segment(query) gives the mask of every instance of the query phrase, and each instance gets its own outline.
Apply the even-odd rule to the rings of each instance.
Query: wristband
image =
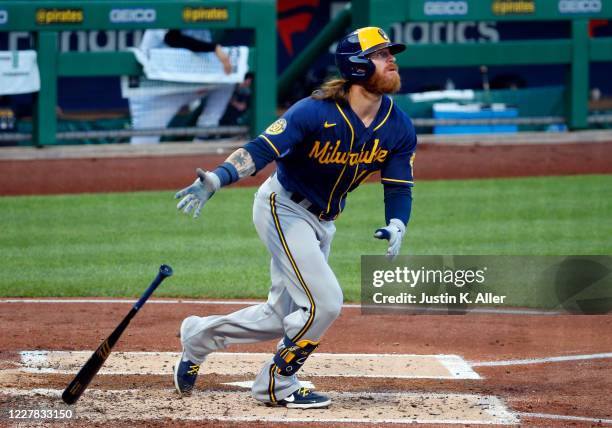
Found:
[[[215,174],[219,177],[220,181],[220,186],[222,187],[233,183],[239,180],[239,176],[235,166],[228,162],[224,162],[224,163],[218,166],[213,172]]]

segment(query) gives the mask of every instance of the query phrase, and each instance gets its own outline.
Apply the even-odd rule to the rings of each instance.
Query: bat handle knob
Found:
[[[168,265],[162,264],[160,267],[159,271],[162,276],[164,277],[168,277],[172,276],[173,272],[172,268]]]

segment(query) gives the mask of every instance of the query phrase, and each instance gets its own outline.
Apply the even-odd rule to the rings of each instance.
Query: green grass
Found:
[[[262,298],[267,294],[269,257],[252,224],[253,188],[230,188],[218,193],[209,203],[198,221],[176,213],[172,192],[149,192],[0,198],[0,247],[4,268],[0,289],[1,296],[138,296],[153,277],[159,264],[166,263],[174,268],[176,275],[161,286],[155,295],[218,298]],[[402,254],[503,254],[526,255],[612,254],[612,176],[576,176],[519,179],[443,181],[420,182],[414,190],[413,215],[403,247]],[[347,209],[338,221],[330,262],[343,287],[346,301],[359,301],[360,256],[364,254],[382,254],[386,244],[372,238],[373,231],[382,225],[384,213],[382,187],[374,184],[361,186],[349,199]]]

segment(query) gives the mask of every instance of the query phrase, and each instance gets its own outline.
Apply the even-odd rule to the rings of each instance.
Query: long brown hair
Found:
[[[348,95],[351,84],[348,80],[340,78],[334,78],[323,83],[320,88],[314,91],[311,96],[313,99],[322,100],[331,100],[336,102],[348,100]]]

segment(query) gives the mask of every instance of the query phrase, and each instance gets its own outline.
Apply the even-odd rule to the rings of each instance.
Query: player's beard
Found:
[[[397,71],[397,66],[393,65],[382,72],[376,71],[372,77],[368,81],[364,82],[363,87],[369,92],[379,94],[390,94],[397,93],[401,87],[401,81],[399,73]],[[392,69],[392,72],[388,71]]]

